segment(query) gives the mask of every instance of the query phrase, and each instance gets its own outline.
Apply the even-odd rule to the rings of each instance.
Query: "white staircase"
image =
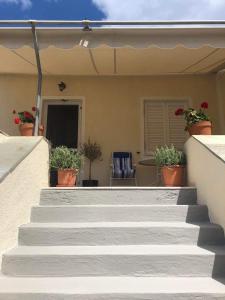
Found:
[[[225,300],[225,240],[222,228],[209,222],[207,207],[196,205],[196,190],[192,188],[111,188],[85,189],[42,189],[40,206],[32,208],[31,223],[20,227],[19,234],[19,246],[4,255],[2,263],[2,277],[0,277],[0,300],[133,300]]]

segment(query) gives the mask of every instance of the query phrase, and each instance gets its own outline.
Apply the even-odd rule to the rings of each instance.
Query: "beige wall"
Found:
[[[190,98],[195,106],[204,101],[208,101],[210,106],[209,110],[214,126],[214,133],[220,133],[218,118],[218,109],[216,91],[216,80],[214,75],[209,76],[151,77],[47,77],[44,79],[43,96],[73,96],[77,98],[84,97],[85,101],[85,139],[89,137],[101,144],[103,153],[103,161],[95,163],[94,170],[94,176],[100,179],[102,185],[108,185],[110,153],[114,150],[129,150],[133,152],[137,162],[141,157],[136,152],[141,151],[141,97],[149,97]],[[13,135],[18,134],[17,128],[12,121],[12,110],[28,110],[35,104],[36,78],[31,76],[8,76],[0,76],[0,128],[8,133]],[[138,167],[139,184],[144,185],[148,185],[150,181],[149,174],[154,171],[146,167]],[[58,91],[57,84],[61,80],[65,81],[67,85],[67,89],[62,93]]]
[[[14,170],[7,175],[0,184],[0,253],[3,251],[16,245],[18,238],[18,227],[22,224],[28,223],[30,219],[31,206],[38,204],[40,199],[40,189],[48,186],[48,175],[49,153],[49,147],[45,139],[42,139],[29,155],[25,157]]]
[[[225,70],[221,70],[217,75],[217,81],[216,79],[217,85],[218,102],[218,106],[219,110],[221,132],[219,133],[225,134]]]
[[[225,189],[225,136],[195,136],[195,138],[191,137],[186,143],[185,146],[188,162],[187,166],[188,170],[188,181],[190,186],[196,186],[197,188],[198,200],[199,204],[204,204],[208,206],[210,218],[212,222],[219,224],[225,229],[225,200],[224,202]]]

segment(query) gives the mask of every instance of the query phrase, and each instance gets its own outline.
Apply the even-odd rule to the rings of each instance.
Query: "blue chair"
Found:
[[[112,181],[115,180],[132,180],[134,181],[136,186],[137,186],[136,172],[136,165],[132,163],[132,153],[130,152],[113,152],[112,155],[112,165],[111,163],[112,169],[112,173],[110,179],[110,186],[112,186]]]

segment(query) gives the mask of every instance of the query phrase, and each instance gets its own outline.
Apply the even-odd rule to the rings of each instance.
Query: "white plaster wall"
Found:
[[[0,185],[0,252],[1,252],[16,245],[18,232],[18,227],[22,224],[29,222],[30,218],[31,206],[38,204],[40,193],[40,189],[48,186],[49,152],[48,144],[43,138],[40,142],[30,154],[6,177]]]
[[[196,136],[191,138],[186,142],[185,147],[188,162],[187,166],[188,172],[188,182],[190,186],[197,186],[198,203],[207,205],[209,209],[209,213],[211,221],[221,225],[225,229],[225,136],[204,136]]]

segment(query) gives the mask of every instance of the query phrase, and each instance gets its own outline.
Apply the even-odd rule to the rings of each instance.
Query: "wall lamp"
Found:
[[[66,85],[62,80],[58,85],[59,90],[62,92],[66,89]]]

